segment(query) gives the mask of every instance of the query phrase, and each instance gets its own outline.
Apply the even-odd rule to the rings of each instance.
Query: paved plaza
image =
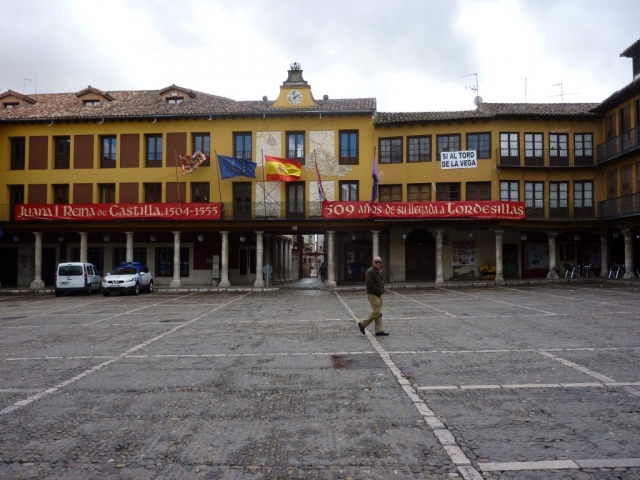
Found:
[[[502,479],[640,479],[640,284],[591,281],[461,288],[445,287],[389,289],[384,296],[384,326],[390,337],[363,336],[355,323],[370,312],[362,289],[290,288],[263,292],[251,291],[154,293],[137,296],[54,296],[50,294],[0,295],[0,478],[123,479]]]

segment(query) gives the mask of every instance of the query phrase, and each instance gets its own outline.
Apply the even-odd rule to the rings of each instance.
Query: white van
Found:
[[[58,296],[65,292],[81,292],[88,295],[95,291],[100,291],[101,285],[100,274],[93,264],[80,262],[68,262],[59,264],[56,271],[55,282],[55,295]]]

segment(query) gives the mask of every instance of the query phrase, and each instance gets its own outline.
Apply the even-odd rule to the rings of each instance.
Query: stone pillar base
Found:
[[[180,288],[181,286],[181,281],[179,280],[172,280],[170,284],[170,288]]]
[[[326,281],[325,283],[325,287],[329,289],[332,289],[336,287],[337,285],[338,284],[334,281]]]
[[[437,278],[435,282],[436,284],[440,284],[444,283],[444,280],[441,278]]]
[[[254,288],[263,288],[265,287],[265,283],[264,280],[256,280],[254,283]]]
[[[30,289],[35,290],[45,289],[45,284],[43,280],[33,280],[30,285]]]
[[[226,280],[227,281],[222,281],[219,283],[219,287],[222,288],[227,288],[231,286],[231,285],[230,281]]]
[[[549,271],[546,278],[551,279],[555,279],[559,278],[559,276],[557,272],[553,271]]]
[[[635,279],[636,277],[634,273],[633,272],[625,271],[624,276],[623,274],[623,279]]]

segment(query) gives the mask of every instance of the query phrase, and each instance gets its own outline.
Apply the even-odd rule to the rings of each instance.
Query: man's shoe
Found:
[[[360,322],[358,322],[358,326],[362,334],[365,335],[366,333],[364,325]]]
[[[388,336],[389,334],[389,333],[382,331],[384,332],[380,332],[374,334],[377,336]]]

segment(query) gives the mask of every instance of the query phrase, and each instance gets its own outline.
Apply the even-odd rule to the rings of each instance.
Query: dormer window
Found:
[[[94,100],[84,100],[83,102],[85,107],[90,107],[99,106],[100,102],[101,101],[97,100],[93,99]]]
[[[183,103],[184,99],[183,97],[171,97],[166,99],[168,104],[178,104]]]
[[[15,108],[19,106],[19,102],[7,102],[3,104],[3,105],[5,109],[11,109]]]

